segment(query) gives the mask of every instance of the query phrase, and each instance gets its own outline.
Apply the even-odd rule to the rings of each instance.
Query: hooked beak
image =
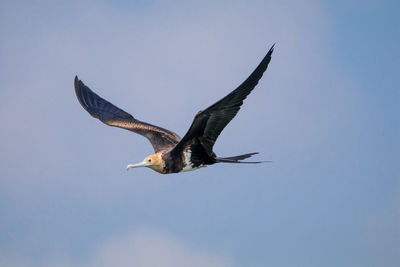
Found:
[[[129,170],[130,168],[145,167],[147,163],[145,162],[140,162],[142,163],[135,164],[131,164],[127,165],[126,169]]]

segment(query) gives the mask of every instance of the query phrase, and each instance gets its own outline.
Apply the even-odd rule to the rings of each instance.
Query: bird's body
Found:
[[[133,116],[110,103],[99,96],[91,90],[81,81],[75,76],[75,91],[78,99],[81,104],[93,117],[97,118],[107,125],[121,128],[129,130],[146,137],[151,143],[154,149],[155,153],[147,157],[139,164],[128,165],[126,169],[137,167],[148,167],[162,174],[175,173],[195,170],[199,168],[221,162],[230,163],[261,163],[259,162],[243,162],[242,160],[258,153],[251,153],[233,157],[224,158],[220,158],[216,156],[212,149],[217,138],[228,123],[234,118],[247,95],[253,90],[267,68],[270,61],[274,46],[273,45],[267,54],[258,66],[248,78],[237,88],[225,97],[196,115],[191,126],[188,131],[182,139],[176,134],[168,130],[137,120]]]

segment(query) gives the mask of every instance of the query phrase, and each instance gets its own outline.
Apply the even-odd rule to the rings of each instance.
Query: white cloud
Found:
[[[231,260],[227,256],[222,256],[217,253],[209,251],[205,249],[196,247],[170,234],[162,233],[157,231],[143,229],[125,233],[122,235],[111,238],[98,245],[90,258],[86,260],[79,261],[69,258],[66,254],[56,255],[48,255],[48,260],[39,263],[32,260],[26,259],[13,255],[0,255],[0,266],[25,267],[41,266],[68,267],[111,267],[109,266],[118,267],[132,266],[139,267],[158,267],[185,267],[189,266],[194,267],[227,267],[232,266]]]
[[[137,231],[122,237],[118,237],[102,244],[91,261],[87,266],[126,266],[127,264],[138,267],[155,266],[176,267],[183,266],[201,266],[216,267],[231,266],[229,260],[214,253],[201,249],[195,247],[169,234],[162,234],[152,231],[145,230],[143,231]]]

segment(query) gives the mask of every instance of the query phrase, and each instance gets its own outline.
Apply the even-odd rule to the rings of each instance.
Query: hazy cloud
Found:
[[[104,241],[97,245],[91,256],[87,259],[79,261],[75,259],[68,258],[67,254],[52,255],[46,260],[42,262],[33,262],[29,259],[26,260],[22,257],[6,255],[0,255],[0,262],[2,266],[24,267],[35,266],[45,266],[68,267],[77,266],[81,267],[120,266],[129,266],[142,267],[155,266],[176,267],[197,266],[224,267],[233,266],[228,258],[206,250],[207,249],[201,249],[179,239],[170,234],[161,233],[156,231],[141,229],[143,230],[129,231],[125,232],[122,236],[118,236]]]

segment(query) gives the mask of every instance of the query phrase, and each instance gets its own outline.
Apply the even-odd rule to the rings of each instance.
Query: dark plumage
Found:
[[[80,103],[89,114],[108,125],[129,130],[144,136],[148,139],[154,148],[155,154],[149,156],[141,163],[133,165],[128,165],[128,168],[145,166],[153,169],[161,173],[173,173],[190,170],[220,162],[233,163],[261,163],[259,162],[244,162],[240,161],[257,153],[251,153],[233,157],[223,158],[218,158],[213,151],[213,147],[219,135],[226,126],[235,116],[239,110],[244,100],[256,86],[267,68],[274,49],[273,45],[261,62],[253,72],[242,84],[229,94],[211,106],[196,115],[188,131],[182,139],[176,134],[168,130],[137,120],[133,116],[100,97],[86,86],[82,81],[75,77],[75,92]]]
[[[162,128],[137,120],[133,116],[100,97],[85,85],[82,81],[75,77],[75,90],[78,100],[85,110],[89,112],[90,115],[108,125],[125,129],[144,136],[149,140],[153,147],[155,152],[158,152],[169,148],[176,145],[181,139],[177,134]]]

